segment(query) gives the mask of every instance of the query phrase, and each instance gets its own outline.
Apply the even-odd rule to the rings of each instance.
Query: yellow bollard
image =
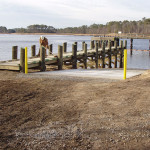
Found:
[[[124,76],[123,78],[125,81],[126,77],[127,65],[127,49],[125,49],[124,52]]]
[[[28,58],[27,51],[27,47],[25,47],[25,74],[28,74],[28,63],[27,56]]]

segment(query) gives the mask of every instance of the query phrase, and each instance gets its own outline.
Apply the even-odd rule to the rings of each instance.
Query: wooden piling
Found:
[[[91,50],[94,49],[94,41],[91,41],[90,44],[90,48]],[[91,57],[91,61],[93,61],[93,57]]]
[[[108,47],[108,40],[105,40],[105,46]]]
[[[83,41],[82,44],[82,50],[84,50],[84,45],[85,41]]]
[[[98,68],[98,43],[96,41],[95,46],[95,66],[97,70]]]
[[[84,69],[87,69],[87,45],[88,44],[84,43]]]
[[[64,42],[63,45],[63,53],[66,53],[67,51],[67,42]],[[64,62],[64,65],[68,64],[66,63],[68,62]]]
[[[105,68],[105,42],[103,40],[102,45],[102,68]]]
[[[48,48],[48,55],[52,55],[53,53],[53,44],[50,44]]]
[[[115,38],[116,42],[117,40],[118,45],[116,46],[119,46],[120,42],[119,44],[120,39],[119,38]]]
[[[94,49],[94,41],[91,41],[90,44],[90,49]]]
[[[114,68],[117,68],[117,59],[118,49],[117,51],[118,42],[119,41],[115,40],[114,45],[115,48],[114,53],[115,58],[114,63]]]
[[[18,51],[18,46],[13,46],[12,49],[12,60],[13,60],[17,59]]]
[[[77,45],[79,43],[75,42],[73,43]]]
[[[20,71],[24,73],[25,73],[25,49],[23,48],[21,48],[20,53]]]
[[[98,48],[101,48],[101,41],[98,41]]]
[[[123,45],[123,41],[121,39],[121,43],[120,54],[120,59],[119,68],[123,68],[123,49],[124,51]]]
[[[108,68],[112,68],[111,64],[112,60],[111,56],[112,52],[111,54],[111,49],[112,41],[109,40],[108,43]]]
[[[63,66],[63,46],[58,45],[58,70],[62,70]]]
[[[114,46],[115,38],[112,42],[111,40],[111,46]]]
[[[45,48],[42,46],[40,46],[40,71],[45,71],[46,70],[45,61]]]
[[[76,49],[78,49],[78,42],[74,42],[74,45],[76,45]]]
[[[73,69],[77,69],[77,44],[72,44],[72,67]]]
[[[31,57],[34,57],[36,54],[36,45],[32,45],[31,48]]]
[[[134,54],[133,53],[133,39],[131,37],[130,42],[130,55]]]
[[[63,53],[66,53],[67,51],[67,42],[63,43]]]
[[[124,43],[124,48],[127,49],[127,40],[125,40]]]
[[[112,47],[115,47],[115,41],[117,41],[118,45],[116,46],[119,46],[119,38],[115,37],[113,41],[112,42]]]

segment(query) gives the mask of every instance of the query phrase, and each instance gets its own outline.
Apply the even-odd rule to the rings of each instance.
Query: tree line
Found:
[[[34,25],[30,25],[26,27],[28,28],[20,28],[8,29],[5,27],[4,26],[0,26],[0,33],[56,33],[57,30],[52,26],[43,25],[42,23],[42,25],[36,24]]]
[[[145,18],[145,17],[138,21],[130,21],[126,20],[122,21],[111,21],[105,24],[106,25],[100,24],[95,24],[95,23],[89,26],[85,25],[78,27],[70,27],[57,29],[52,26],[42,25],[37,24],[33,25],[29,25],[27,28],[23,28],[7,29],[6,27],[0,26],[0,33],[65,33],[82,34],[102,34],[117,33],[120,31],[123,33],[128,33],[145,34],[150,34],[150,18]]]

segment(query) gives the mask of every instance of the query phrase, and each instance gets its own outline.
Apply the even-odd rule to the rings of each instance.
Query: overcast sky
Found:
[[[26,27],[33,24],[44,24],[58,28],[71,27],[85,25],[90,25],[94,23],[101,24],[105,24],[110,21],[136,20],[141,20],[143,17],[150,18],[150,0],[0,0],[0,26],[5,26],[8,28],[22,27]]]

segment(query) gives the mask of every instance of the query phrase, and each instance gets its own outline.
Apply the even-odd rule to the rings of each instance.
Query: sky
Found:
[[[25,29],[28,25],[37,24],[43,24],[57,28],[74,27],[85,25],[90,25],[94,23],[99,24],[105,24],[110,21],[137,20],[141,20],[143,17],[150,18],[149,13],[150,15],[150,0],[0,0],[0,26],[4,26],[8,28],[14,28],[18,27],[19,28],[24,27]]]

